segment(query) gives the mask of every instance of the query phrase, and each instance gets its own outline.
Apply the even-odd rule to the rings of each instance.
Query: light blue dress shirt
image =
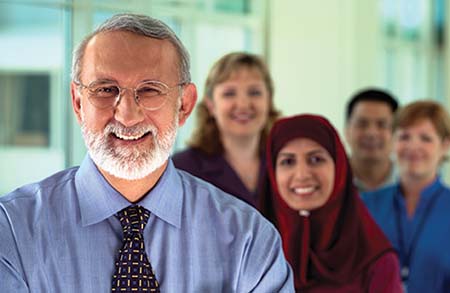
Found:
[[[274,227],[253,208],[207,183],[175,168],[170,160],[167,168],[155,187],[138,203],[149,210],[151,214],[144,232],[145,247],[162,292],[294,292],[292,272],[283,255],[280,237]],[[0,292],[65,292],[110,292],[115,259],[122,244],[122,227],[114,214],[131,204],[108,184],[88,155],[81,166],[60,172],[40,182],[22,187],[5,196],[0,198]]]

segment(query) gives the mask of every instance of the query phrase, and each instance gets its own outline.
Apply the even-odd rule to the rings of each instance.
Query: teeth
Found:
[[[243,113],[241,114],[237,114],[233,116],[237,119],[244,120],[252,119],[250,118],[253,117],[249,114]]]
[[[314,187],[306,187],[302,188],[294,188],[294,192],[297,194],[305,194],[313,192],[316,188]]]
[[[139,135],[129,136],[117,133],[114,133],[117,137],[123,140],[137,140],[143,137],[146,133],[141,134]]]

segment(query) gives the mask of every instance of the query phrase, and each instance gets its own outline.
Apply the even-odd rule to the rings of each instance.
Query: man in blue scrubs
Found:
[[[360,193],[377,189],[393,183],[397,175],[397,171],[391,159],[393,132],[392,127],[393,121],[398,105],[397,101],[389,92],[375,88],[369,88],[358,92],[349,101],[346,108],[346,114],[345,137],[351,150],[350,162],[354,177],[354,184]]]

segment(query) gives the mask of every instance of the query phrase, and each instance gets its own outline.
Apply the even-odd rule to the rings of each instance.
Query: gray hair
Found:
[[[168,40],[175,48],[179,56],[178,64],[180,76],[180,83],[187,83],[191,81],[190,68],[189,53],[176,35],[166,24],[161,21],[148,16],[127,13],[125,14],[118,14],[111,17],[102,24],[93,32],[84,38],[82,42],[76,47],[73,53],[72,64],[72,73],[71,71],[72,80],[80,83],[82,62],[87,44],[93,37],[102,32],[123,31],[127,31],[148,37],[164,40]]]

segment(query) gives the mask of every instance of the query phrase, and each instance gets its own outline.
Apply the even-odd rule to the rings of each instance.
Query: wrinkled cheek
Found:
[[[106,126],[110,118],[114,114],[112,114],[111,110],[106,109],[102,110],[97,109],[92,107],[88,101],[85,101],[86,104],[82,103],[80,117],[82,121],[92,132],[101,133]]]

